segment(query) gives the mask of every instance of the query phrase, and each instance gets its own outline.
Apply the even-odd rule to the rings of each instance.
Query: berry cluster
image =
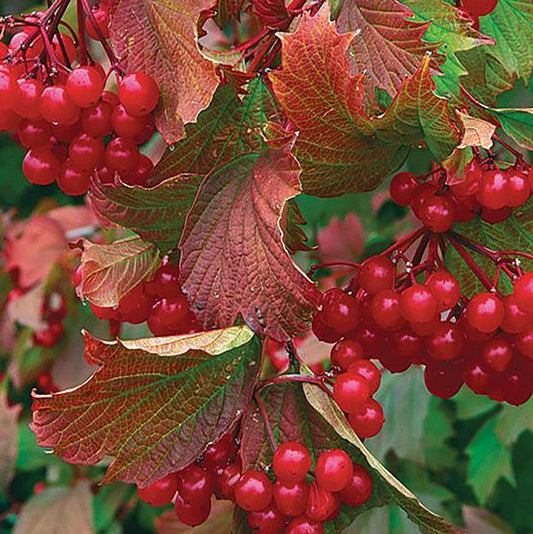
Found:
[[[136,72],[119,76],[118,95],[105,89],[108,76],[100,64],[90,59],[84,40],[77,43],[68,35],[57,31],[59,23],[53,10],[10,20],[4,23],[8,32],[14,33],[8,46],[0,42],[0,131],[13,131],[19,141],[28,151],[23,162],[23,171],[29,182],[39,185],[48,185],[56,182],[61,190],[72,196],[83,195],[89,190],[91,176],[107,184],[113,184],[117,173],[125,184],[144,186],[153,167],[152,161],[137,148],[152,138],[155,128],[151,115],[159,100],[159,90],[153,78],[146,73]],[[103,3],[86,17],[86,27],[92,37],[102,39],[109,35],[107,25],[107,11]],[[117,65],[112,65],[118,72],[123,74]]]
[[[177,517],[186,525],[194,527],[206,521],[210,513],[212,496],[234,502],[247,513],[248,522],[253,531],[262,534],[322,534],[323,523],[332,520],[337,516],[342,503],[356,508],[367,502],[372,493],[372,478],[365,468],[353,462],[343,450],[335,449],[321,453],[317,458],[315,469],[311,473],[312,459],[307,448],[299,443],[287,442],[276,448],[272,464],[273,483],[264,471],[250,470],[243,472],[237,454],[237,445],[232,435],[226,435],[218,442],[209,447],[198,462],[176,473],[171,474],[148,487],[138,489],[139,496],[146,502],[155,506],[163,506],[173,502]]]
[[[169,263],[164,263],[156,272],[152,279],[140,283],[122,297],[117,308],[109,307],[103,307],[90,303],[91,310],[98,318],[119,323],[125,322],[135,324],[140,324],[146,322],[152,333],[157,336],[164,336],[184,334],[196,331],[198,327],[194,313],[190,310],[187,299],[183,293],[179,281],[179,268]],[[82,274],[79,267],[75,274],[74,282],[77,287],[82,282]]]
[[[431,174],[430,180],[421,183],[426,176],[416,178],[412,173],[404,172],[397,174],[392,180],[390,186],[391,198],[399,205],[410,206],[416,216],[426,228],[436,233],[447,232],[454,223],[472,220],[478,213],[482,219],[490,223],[502,222],[512,214],[512,209],[524,205],[530,197],[533,187],[533,171],[525,167],[514,166],[504,170],[497,168],[492,162],[484,168],[474,158],[465,169],[464,178],[461,182],[450,185],[445,183],[446,175],[439,172]]]

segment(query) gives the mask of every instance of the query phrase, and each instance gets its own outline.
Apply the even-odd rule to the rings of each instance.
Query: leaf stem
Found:
[[[271,426],[266,408],[264,403],[260,397],[259,392],[256,391],[254,394],[254,399],[262,416],[269,440],[274,451],[277,449],[277,443]]]

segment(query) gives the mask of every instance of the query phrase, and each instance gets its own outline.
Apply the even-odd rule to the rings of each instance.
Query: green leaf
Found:
[[[459,420],[466,420],[475,418],[488,412],[500,404],[483,395],[475,395],[469,388],[463,387],[452,399],[456,406],[456,415]]]
[[[495,431],[498,438],[504,445],[510,447],[516,442],[522,433],[528,430],[533,432],[533,402],[528,402],[520,406],[514,406],[506,404],[496,417],[496,426]]]
[[[29,425],[30,421],[22,420],[17,426],[17,432],[18,452],[16,460],[16,471],[27,472],[43,468],[55,463],[60,462],[60,460],[48,454],[41,448],[37,444],[36,438]]]
[[[518,108],[492,108],[490,110],[499,121],[504,131],[519,145],[529,150],[533,150],[533,108],[522,109]]]
[[[511,452],[498,438],[495,431],[496,427],[496,420],[492,417],[483,425],[467,448],[466,451],[470,459],[468,469],[468,481],[480,503],[485,503],[492,493],[498,480],[503,477],[513,484],[515,483],[511,460]]]
[[[118,510],[126,503],[128,499],[132,497],[134,490],[132,486],[120,483],[115,483],[109,486],[102,487],[93,500],[93,506],[95,525],[95,529],[99,531],[111,528],[114,519]]]
[[[453,468],[456,464],[457,460],[457,451],[446,442],[454,436],[454,430],[452,424],[452,419],[442,400],[432,396],[430,402],[429,413],[424,422],[424,434],[422,438],[424,445],[425,464],[432,470],[440,470]]]
[[[104,479],[105,483],[121,480],[145,486],[189,464],[201,454],[210,442],[216,441],[229,430],[248,405],[260,365],[261,352],[259,340],[245,326],[166,338],[151,338],[133,341],[103,342],[86,334],[86,359],[100,367],[88,381],[76,388],[49,395],[34,395],[33,429],[41,446],[50,448],[68,462],[89,465],[97,463],[106,456],[114,456]]]

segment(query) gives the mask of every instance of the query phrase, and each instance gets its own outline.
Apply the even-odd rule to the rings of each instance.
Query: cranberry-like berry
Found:
[[[437,301],[430,290],[425,286],[421,284],[416,284],[405,289],[402,293],[400,299],[401,312],[404,318],[410,322],[425,322],[436,314],[437,310]]]
[[[170,503],[174,497],[178,488],[177,477],[175,474],[170,474],[165,477],[146,487],[137,489],[140,498],[147,503],[153,506],[164,506]]]
[[[312,482],[309,489],[309,495],[306,510],[306,516],[313,521],[323,522],[328,520],[338,512],[340,501],[337,495],[335,495],[321,486],[316,482]]]
[[[360,318],[359,306],[356,299],[345,293],[337,288],[325,292],[323,299],[323,314],[326,324],[343,336],[356,328]]]
[[[80,109],[68,93],[65,86],[61,85],[54,85],[45,88],[40,97],[40,111],[44,119],[51,123],[56,123],[60,125],[72,125],[77,122],[80,114]]]
[[[496,7],[498,3],[498,0],[461,0],[461,6],[471,15],[477,17],[484,16],[492,12]]]
[[[105,158],[105,162],[108,167],[124,175],[132,172],[138,167],[140,156],[139,150],[135,144],[130,140],[118,137],[110,141],[106,149]]]
[[[312,464],[312,459],[309,450],[302,444],[294,442],[287,442],[278,446],[273,456],[272,468],[277,478],[282,481],[290,483],[300,482],[304,480]]]
[[[96,305],[91,302],[89,304],[92,311],[94,315],[100,319],[105,320],[109,320],[116,319],[118,315],[118,310],[111,307],[104,307]]]
[[[326,324],[324,320],[324,312],[318,312],[313,315],[311,324],[313,333],[318,339],[327,343],[334,343],[339,340],[342,336],[334,329]]]
[[[147,320],[151,312],[153,304],[153,298],[145,291],[144,284],[140,283],[122,297],[119,303],[119,312],[123,321],[134,324],[141,324]]]
[[[330,492],[338,492],[348,485],[353,475],[353,467],[351,459],[347,453],[340,449],[333,449],[333,450],[321,453],[318,458],[315,469],[315,475],[318,486],[323,489]]]
[[[413,198],[414,193],[419,185],[414,175],[409,172],[401,172],[395,175],[391,181],[389,189],[392,200],[397,204],[404,206],[409,206]]]
[[[18,132],[19,142],[26,148],[36,148],[45,146],[50,142],[51,136],[51,129],[49,124],[44,121],[24,121],[19,127]]]
[[[501,327],[505,332],[514,334],[526,330],[528,327],[533,325],[533,315],[531,312],[527,313],[518,306],[516,296],[515,294],[505,295],[503,299],[504,311],[504,316]]]
[[[408,328],[392,333],[390,340],[390,344],[391,352],[398,358],[408,362],[422,353],[424,346],[422,338],[411,331],[412,330]]]
[[[378,402],[373,399],[368,399],[363,405],[359,407],[359,410],[349,414],[348,419],[350,425],[356,434],[361,438],[371,438],[378,434],[381,430],[385,420],[382,407]]]
[[[32,120],[37,119],[41,117],[40,104],[41,100],[40,98],[43,90],[42,83],[36,79],[23,79],[25,78],[17,80],[13,93],[14,93],[12,106],[12,110],[21,117]]]
[[[210,472],[194,464],[193,464],[178,472],[177,475],[178,490],[181,497],[187,501],[194,503],[209,500],[213,490],[213,479]]]
[[[505,400],[511,404],[518,406],[528,401],[533,394],[533,382],[531,379],[531,375],[524,369],[515,369],[508,373],[502,385],[502,394]]]
[[[109,17],[108,10],[101,6],[97,8],[92,10],[94,20],[102,35],[106,39],[110,37],[109,26]],[[90,37],[95,40],[99,40],[100,38],[97,31],[94,26],[92,21],[88,16],[85,21],[85,30]]]
[[[349,368],[349,373],[359,375],[365,379],[368,386],[370,396],[373,395],[378,391],[381,381],[381,373],[377,367],[369,360],[361,359],[352,364]]]
[[[481,332],[485,332],[489,333],[494,331],[501,326],[504,315],[504,307],[501,299],[496,294],[489,292],[485,292],[476,295],[471,298],[467,305],[465,313],[466,318],[473,327]]]
[[[55,346],[63,336],[65,332],[64,328],[61,322],[52,322],[47,325],[44,329],[34,332],[33,337],[33,341],[36,345],[41,346],[47,348],[51,348]]]
[[[438,325],[432,333],[426,339],[426,346],[428,353],[433,359],[442,361],[456,359],[461,353],[464,339],[461,331],[454,323],[444,322]]]
[[[340,491],[339,495],[342,502],[352,507],[357,507],[366,503],[372,494],[373,482],[369,472],[359,464],[353,463],[353,473],[352,478],[348,485]]]
[[[502,222],[506,220],[511,216],[513,211],[513,209],[507,206],[497,210],[493,210],[483,207],[481,211],[481,219],[491,224],[496,224]]]
[[[153,307],[152,314],[158,314],[162,316],[163,321],[169,328],[178,332],[185,332],[189,326],[189,309],[186,297],[182,293],[179,296],[171,298],[164,298],[158,301]]]
[[[124,183],[134,186],[140,186],[147,187],[149,178],[154,167],[152,160],[147,156],[143,154],[140,154],[138,166],[132,173],[122,177]]]
[[[476,359],[472,359],[466,362],[463,374],[464,383],[475,393],[481,395],[485,395],[492,391],[494,384],[494,374],[488,371],[483,363]],[[430,379],[436,381],[438,378]]]
[[[270,505],[269,507],[261,511],[250,512],[248,515],[248,523],[254,533],[261,534],[278,534],[284,530],[285,522],[283,514],[274,506]]]
[[[99,139],[90,136],[84,133],[81,133],[76,136],[69,146],[69,157],[72,164],[76,169],[87,171],[91,171],[96,167],[102,165],[104,160],[105,148],[103,141]]]
[[[461,360],[451,360],[453,361],[434,362],[426,366],[424,374],[425,383],[428,390],[432,394],[441,398],[446,399],[453,397],[459,390],[463,383],[463,368]]]
[[[434,195],[429,197],[421,204],[418,216],[424,226],[433,232],[437,233],[441,233],[445,232],[451,228],[455,219],[454,206],[448,199],[442,196],[438,196]]]
[[[174,505],[175,512],[179,520],[186,525],[193,527],[203,524],[209,517],[211,510],[211,499],[191,502],[186,500],[178,493]]]
[[[214,470],[218,467],[223,467],[229,464],[229,462],[233,460],[237,452],[237,447],[233,434],[229,433],[225,435],[217,442],[208,446],[203,455],[202,465],[209,469]]]
[[[349,372],[338,375],[336,379],[333,390],[334,399],[342,410],[348,413],[358,410],[362,404],[366,402],[370,395],[370,391],[368,383],[366,379],[360,375]]]
[[[6,111],[10,109],[12,105],[14,96],[13,92],[14,84],[12,76],[10,72],[0,71],[0,111]]]
[[[343,339],[334,345],[331,351],[330,357],[332,366],[336,367],[343,371],[347,371],[349,367],[357,361],[363,359],[365,356],[364,350],[362,346],[358,341],[351,339]]]
[[[81,126],[84,133],[96,138],[102,138],[112,134],[112,124],[111,120],[112,114],[112,108],[107,102],[100,101],[93,106],[82,110],[81,115]]]
[[[389,289],[385,289],[376,294],[372,300],[370,308],[373,320],[381,329],[394,329],[401,325],[402,319],[400,308],[400,296],[396,291]]]
[[[482,358],[488,368],[496,372],[502,372],[507,369],[513,357],[513,349],[511,344],[502,336],[495,336],[483,346]]]
[[[420,185],[415,192],[411,204],[411,208],[416,217],[420,218],[420,211],[422,206],[426,200],[435,196],[437,192],[437,188],[431,183],[425,183]]]
[[[523,275],[517,279],[514,285],[514,291],[515,301],[519,308],[525,312],[531,315],[531,305],[533,301],[533,272],[530,272]]]
[[[277,480],[274,485],[273,490],[273,498],[276,505],[283,515],[293,517],[299,516],[305,512],[307,506],[309,491],[307,484],[303,481],[292,483]]]
[[[243,509],[247,511],[259,511],[264,509],[271,503],[273,489],[272,484],[266,474],[260,471],[250,470],[243,474],[235,486],[235,498],[238,505]]]
[[[131,116],[126,110],[123,105],[119,105],[113,110],[112,117],[112,123],[114,131],[118,136],[126,138],[131,138],[141,134],[145,127],[148,118],[144,116]]]
[[[438,304],[438,310],[441,311],[447,310],[453,308],[457,303],[459,299],[461,290],[459,282],[452,274],[443,270],[434,272],[429,278],[426,283],[427,288],[429,289],[436,299]]]
[[[508,206],[513,207],[518,207],[523,205],[529,198],[531,194],[531,190],[526,176],[517,170],[513,169],[509,169],[507,172],[508,184]]]
[[[104,80],[99,70],[92,66],[79,66],[70,73],[67,80],[66,87],[68,93],[72,99],[79,107],[86,108],[93,106],[98,102],[104,88]]]
[[[77,196],[84,195],[88,191],[90,184],[90,175],[88,171],[80,170],[73,166],[71,161],[67,160],[63,165],[60,173],[57,179],[57,184],[62,191],[68,195],[73,196]]]
[[[119,83],[118,88],[118,95],[121,103],[130,115],[135,116],[141,116],[146,115],[155,109],[159,100],[159,90],[155,81],[150,75],[142,72],[135,72],[125,76]]]
[[[25,176],[30,183],[37,185],[48,185],[54,182],[57,178],[61,170],[61,165],[59,160],[52,151],[45,147],[40,147],[28,151],[23,161],[23,171]]]
[[[395,265],[386,256],[374,256],[364,262],[358,274],[358,281],[361,287],[371,294],[374,294],[385,289],[391,289],[393,286],[395,271]]]
[[[532,327],[516,335],[514,340],[516,348],[520,354],[524,356],[533,360],[533,329]]]
[[[314,521],[305,516],[301,516],[293,519],[289,522],[285,530],[285,534],[323,534],[324,532],[323,523],[321,522]]]
[[[219,498],[226,499],[231,501],[235,501],[235,487],[241,476],[241,467],[235,463],[232,463],[223,468],[217,468],[215,475],[215,493]]]
[[[483,206],[492,210],[497,210],[506,206],[508,201],[509,193],[509,182],[507,174],[503,171],[499,169],[486,171],[483,175],[480,190],[477,192],[476,197],[479,203]]]

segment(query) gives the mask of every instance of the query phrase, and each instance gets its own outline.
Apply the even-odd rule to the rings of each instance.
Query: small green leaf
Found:
[[[500,404],[483,395],[475,395],[469,388],[463,387],[452,399],[456,406],[456,415],[458,419],[463,420],[472,419],[484,414],[497,407]]]
[[[533,432],[533,402],[527,402],[520,406],[505,405],[496,418],[496,426],[495,431],[498,438],[503,444],[509,447],[513,445],[518,439],[522,433],[528,430]]]
[[[111,528],[117,512],[127,501],[134,494],[134,488],[130,485],[119,483],[115,483],[109,486],[102,487],[94,498],[93,503],[95,526],[96,530],[99,531]]]

